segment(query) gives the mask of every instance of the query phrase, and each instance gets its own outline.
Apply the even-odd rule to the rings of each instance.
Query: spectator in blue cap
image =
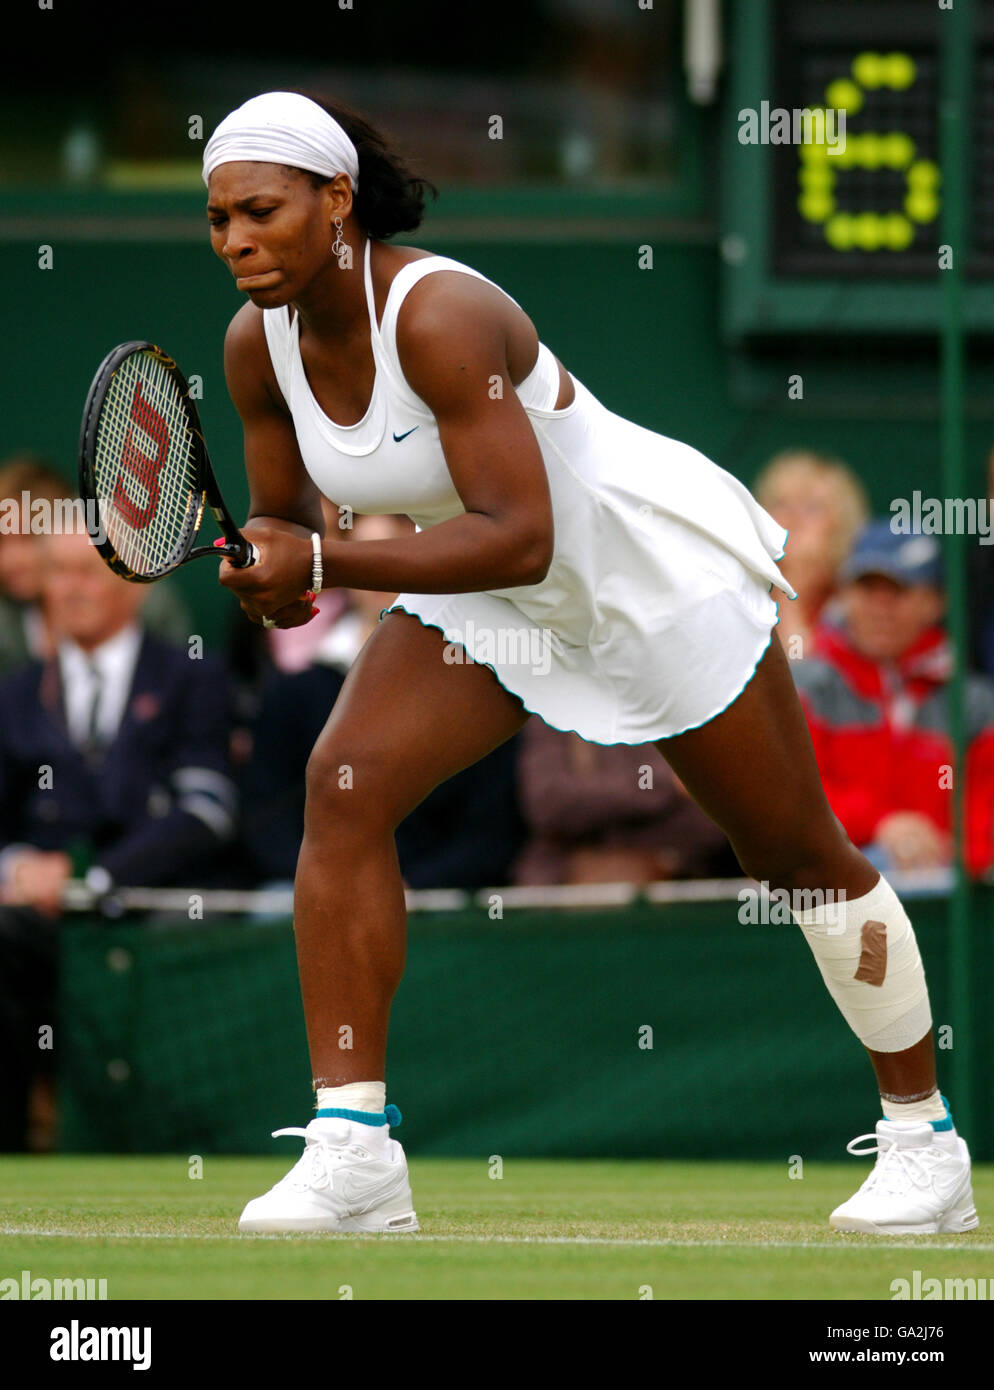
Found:
[[[852,550],[842,565],[841,576],[844,582],[852,582],[870,575],[883,575],[905,589],[921,587],[942,591],[943,573],[941,544],[935,536],[913,531],[909,533],[894,529],[895,518],[878,518],[867,522],[855,539]]]
[[[871,521],[859,534],[841,572],[842,584],[836,614],[817,628],[813,657],[793,668],[829,801],[852,839],[882,870],[941,867],[951,863],[952,745],[949,736],[948,685],[953,663],[942,622],[945,605],[940,541],[933,535],[895,532],[889,519]],[[967,680],[966,860],[975,873],[989,867],[994,857],[994,680],[973,675]]]

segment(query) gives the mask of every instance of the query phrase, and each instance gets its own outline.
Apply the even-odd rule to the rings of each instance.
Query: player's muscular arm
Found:
[[[315,530],[323,535],[324,525],[319,492],[306,471],[300,455],[292,420],[280,393],[270,361],[260,311],[253,304],[245,304],[234,317],[226,334],[224,358],[228,391],[243,423],[245,461],[250,493],[250,506],[245,530],[250,533],[254,526],[284,526],[293,533],[308,536]]]
[[[293,425],[272,371],[260,310],[247,303],[233,319],[225,339],[225,374],[230,395],[243,423],[244,449],[250,496],[249,518],[242,529],[257,547],[260,562],[247,569],[237,569],[224,560],[219,567],[219,581],[236,593],[246,614],[258,623],[265,614],[276,618],[280,627],[300,626],[312,618],[312,600],[303,596],[310,581],[312,554],[309,538],[313,532],[325,533],[320,494],[305,470],[300,454]],[[292,551],[293,565],[287,565],[287,551]]]
[[[552,557],[554,535],[552,509],[544,463],[532,426],[516,395],[508,372],[505,328],[492,289],[462,275],[439,272],[414,287],[402,306],[397,329],[398,354],[408,383],[434,413],[449,471],[466,512],[413,536],[358,545],[332,540],[324,542],[326,573],[334,575],[334,582],[355,588],[431,593],[468,592],[538,583],[545,575]]]

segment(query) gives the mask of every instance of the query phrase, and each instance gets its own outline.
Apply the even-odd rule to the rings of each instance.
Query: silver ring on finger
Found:
[[[264,616],[262,618],[262,626],[266,629],[272,629],[276,627],[276,623],[275,619]]]

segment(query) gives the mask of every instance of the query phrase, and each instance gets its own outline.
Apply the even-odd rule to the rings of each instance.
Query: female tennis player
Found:
[[[829,1219],[837,1231],[950,1234],[976,1226],[968,1152],[937,1089],[929,1001],[913,927],[891,887],[849,841],[826,799],[787,662],[771,632],[778,618],[771,587],[794,596],[777,565],[787,535],[734,478],[692,448],[612,414],[548,350],[518,302],[469,266],[387,239],[420,225],[427,188],[377,130],[345,107],[289,91],[255,96],[221,122],[204,150],[211,244],[249,300],[233,318],[224,344],[228,388],[243,421],[251,506],[246,532],[261,553],[252,569],[221,564],[220,578],[255,622],[288,627],[309,621],[319,583],[399,593],[354,663],[308,765],[306,825],[295,885],[295,937],[318,1111],[305,1128],[280,1131],[305,1138],[305,1153],[282,1182],[244,1208],[241,1231],[415,1232],[418,1228],[402,1147],[388,1135],[400,1114],[385,1099],[387,1015],[405,963],[405,902],[393,839],[395,827],[433,788],[513,735],[532,714],[597,744],[655,742],[695,799],[728,835],[745,874],[787,893],[832,998],[872,1059],[885,1116],[867,1136],[878,1159],[867,1181]],[[321,494],[341,512],[407,513],[420,529],[409,537],[358,544],[323,534]]]

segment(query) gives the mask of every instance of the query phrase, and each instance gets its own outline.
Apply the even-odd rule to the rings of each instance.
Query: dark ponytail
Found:
[[[354,197],[354,213],[363,231],[374,238],[386,239],[400,232],[416,230],[424,218],[426,192],[437,199],[438,189],[429,181],[415,172],[403,157],[391,146],[387,137],[347,104],[311,92],[287,88],[312,100],[340,124],[356,147],[359,163],[358,190]],[[308,173],[316,188],[330,181],[318,174]]]

